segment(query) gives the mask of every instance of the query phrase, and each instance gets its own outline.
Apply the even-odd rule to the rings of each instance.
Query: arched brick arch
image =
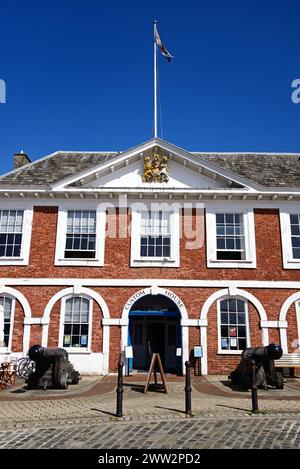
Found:
[[[201,360],[201,364],[202,374],[206,375],[208,370],[207,337],[207,329],[208,323],[207,319],[208,313],[211,307],[216,301],[226,297],[235,297],[244,300],[246,300],[253,304],[257,311],[259,315],[261,321],[267,321],[267,316],[264,307],[256,297],[250,293],[244,290],[236,288],[225,288],[214,293],[207,299],[203,305],[200,315],[200,327],[201,343],[203,352],[203,356]],[[269,340],[268,329],[262,326],[262,341],[264,345],[267,345]]]
[[[51,312],[56,302],[63,298],[67,296],[74,295],[83,295],[88,297],[94,300],[98,304],[101,309],[104,319],[110,319],[109,309],[105,301],[101,295],[89,288],[78,286],[63,289],[54,295],[49,301],[44,311],[43,322],[42,342],[42,346],[47,346],[48,342],[49,327],[50,319]],[[103,368],[102,373],[107,373],[109,364],[109,326],[104,321],[103,326]]]
[[[27,352],[29,347],[30,335],[30,326],[31,312],[31,308],[28,301],[24,295],[19,291],[11,287],[8,287],[1,284],[0,289],[0,295],[7,295],[15,299],[19,302],[22,307],[24,315],[23,330],[23,352]]]

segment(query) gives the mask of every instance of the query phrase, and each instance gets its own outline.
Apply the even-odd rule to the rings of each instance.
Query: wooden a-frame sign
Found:
[[[153,353],[151,362],[147,378],[146,384],[144,389],[144,393],[148,393],[147,392],[149,388],[152,371],[154,374],[155,380],[155,384],[157,384],[155,372],[155,365],[156,361],[158,364],[160,375],[161,375],[162,385],[164,389],[165,393],[168,393],[166,380],[161,361],[160,354],[158,353]]]

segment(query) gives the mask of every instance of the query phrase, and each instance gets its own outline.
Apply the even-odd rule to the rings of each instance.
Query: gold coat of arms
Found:
[[[168,182],[169,179],[168,174],[168,156],[161,156],[157,153],[153,152],[152,159],[148,156],[144,156],[144,169],[143,182],[157,182],[161,183],[164,182]]]

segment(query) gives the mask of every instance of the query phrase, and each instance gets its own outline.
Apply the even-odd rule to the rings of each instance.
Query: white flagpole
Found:
[[[157,46],[155,38],[155,35],[157,22],[155,19],[153,23],[154,27],[154,138],[157,138]]]

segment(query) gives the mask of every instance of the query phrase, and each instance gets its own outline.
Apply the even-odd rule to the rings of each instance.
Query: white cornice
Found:
[[[150,287],[154,285],[161,287],[203,288],[244,288],[281,289],[291,289],[300,290],[300,281],[268,281],[246,280],[190,280],[168,279],[155,279],[151,278],[145,279],[119,279],[103,278],[104,279],[77,278],[0,278],[0,284],[7,286],[82,286],[86,286],[95,287],[99,286],[112,287]]]

